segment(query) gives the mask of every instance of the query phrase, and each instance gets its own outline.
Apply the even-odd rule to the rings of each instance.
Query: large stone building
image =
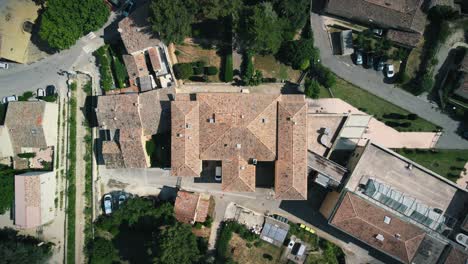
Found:
[[[202,161],[220,161],[222,169],[222,191],[250,192],[256,191],[256,165],[260,162],[267,162],[274,166],[274,181],[275,197],[279,199],[302,200],[307,198],[307,105],[303,95],[278,95],[231,93],[199,93],[192,96],[178,95],[175,101],[171,102],[171,158],[172,176],[199,177],[202,170]]]

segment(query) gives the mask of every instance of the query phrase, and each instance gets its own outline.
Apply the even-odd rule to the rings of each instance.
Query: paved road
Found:
[[[454,149],[468,149],[468,141],[459,136],[456,132],[459,126],[459,122],[452,119],[438,110],[429,102],[424,98],[415,96],[391,84],[383,83],[384,76],[372,70],[363,69],[363,67],[354,65],[348,57],[347,58],[332,55],[331,47],[328,34],[323,25],[322,17],[315,13],[311,13],[311,24],[314,34],[315,44],[320,50],[322,63],[335,72],[338,76],[368,91],[373,94],[385,99],[436,124],[444,129],[444,133],[435,147],[441,148]]]

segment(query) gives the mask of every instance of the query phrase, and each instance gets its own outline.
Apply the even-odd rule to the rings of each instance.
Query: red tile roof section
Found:
[[[395,215],[354,194],[347,192],[343,198],[331,222],[331,224],[346,232],[364,242],[396,258],[405,263],[410,263],[415,255],[421,243],[425,236],[425,232],[416,226],[408,222],[402,220]],[[387,216],[391,218],[390,223],[386,224],[383,219]],[[384,237],[384,241],[379,241],[376,237],[379,234]],[[397,234],[400,236],[398,239]]]
[[[210,204],[210,196],[202,194],[185,191],[182,190],[177,193],[177,197],[175,202],[174,211],[176,219],[181,222],[190,224],[194,222],[205,222],[208,215]]]

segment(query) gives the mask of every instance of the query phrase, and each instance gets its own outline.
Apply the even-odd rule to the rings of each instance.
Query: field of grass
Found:
[[[177,59],[179,63],[189,63],[199,61],[205,61],[208,65],[218,67],[218,71],[221,67],[222,60],[220,55],[219,55],[217,50],[211,49],[204,49],[198,45],[190,44],[185,44],[183,45],[176,45],[176,53]],[[212,76],[208,76],[209,81],[214,82],[220,82],[219,76],[217,74]]]
[[[396,150],[400,155],[404,156],[425,167],[433,171],[450,180],[455,182],[459,177],[465,165],[468,160],[468,150],[437,150],[433,151],[427,150],[422,150],[400,149],[401,150]]]
[[[384,121],[399,121],[397,120],[384,118],[383,115],[393,113],[407,115],[411,113],[362,89],[342,79],[337,78],[337,83],[332,89],[334,96],[347,102],[360,110],[372,115],[379,120]],[[407,128],[395,128],[399,131],[424,131],[431,132],[437,130],[437,126],[422,118],[418,118],[411,122],[411,126]]]
[[[262,71],[263,77],[268,78],[276,78],[278,81],[282,79],[291,81],[295,82],[300,77],[301,72],[297,70],[293,70],[292,68],[281,63],[276,60],[273,55],[262,56],[260,55],[255,55],[253,58],[254,68]]]
[[[261,264],[268,263],[283,263],[280,260],[282,249],[275,246],[266,242],[262,241],[256,246],[252,243],[246,241],[242,239],[239,235],[234,233],[231,240],[229,244],[231,249],[232,255],[233,260],[239,263]],[[272,260],[270,261],[263,257],[266,253],[271,256]]]

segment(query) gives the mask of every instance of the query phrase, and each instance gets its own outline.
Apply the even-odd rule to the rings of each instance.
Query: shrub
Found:
[[[200,75],[204,73],[204,68],[202,67],[195,67],[193,70],[193,74],[196,75]]]
[[[388,113],[390,114],[385,114],[384,113],[383,118],[390,119],[406,119],[407,117],[407,116],[402,114],[396,113]]]
[[[432,89],[434,82],[434,81],[430,73],[427,73],[422,77],[421,86],[423,90],[424,91],[428,91],[432,90]]]
[[[318,64],[311,68],[309,72],[310,77],[314,79],[317,79],[320,84],[327,88],[329,88],[333,87],[336,83],[336,77],[330,69],[320,64]]]
[[[210,216],[208,216],[203,224],[205,226],[209,228],[212,226],[213,218]]]
[[[264,243],[260,240],[258,240],[254,242],[254,246],[257,247],[261,247],[263,244]]]
[[[299,70],[303,71],[307,69],[308,67],[309,69],[310,63],[310,59],[304,59],[302,63],[300,64],[299,69]]]
[[[37,155],[36,154],[35,152],[31,152],[29,153],[20,153],[17,155],[18,157],[26,159],[33,158]]]
[[[208,77],[204,75],[202,76],[192,76],[188,79],[191,81],[198,82],[206,82],[208,81]]]
[[[315,80],[306,79],[305,84],[305,93],[307,97],[313,98],[315,99],[319,97],[320,91],[320,84]]]
[[[386,120],[385,125],[395,128],[400,126],[400,123],[399,122],[391,121],[387,121]]]
[[[276,83],[277,81],[277,79],[275,78],[262,78],[262,83]]]
[[[174,73],[177,79],[187,79],[194,74],[192,64],[188,63],[178,63],[173,66]]]
[[[27,101],[31,98],[33,97],[33,92],[29,91],[24,92],[21,96],[18,97],[18,101]]]
[[[264,253],[263,256],[263,258],[267,259],[268,261],[272,261],[273,259],[273,258],[270,254]]]
[[[411,113],[409,114],[408,114],[406,118],[409,120],[415,120],[419,117],[417,116],[419,115]]]
[[[201,224],[203,223],[197,222],[196,222],[194,226],[196,229],[201,229],[203,225]]]
[[[402,122],[404,123],[400,123],[400,127],[407,128],[408,128],[412,125],[411,124],[410,122]]]
[[[226,82],[232,82],[233,78],[233,69],[232,54],[228,54],[227,56],[226,54],[225,62],[223,70],[223,81]]]
[[[254,68],[252,60],[252,55],[250,52],[246,52],[243,56],[242,67],[242,79],[245,81],[250,80],[254,74]]]
[[[253,247],[252,246],[252,244],[250,243],[246,243],[246,247],[249,248]]]
[[[198,61],[197,61],[191,64],[193,64],[193,67],[203,68],[207,65],[206,61],[200,60]]]
[[[210,76],[212,76],[218,74],[218,69],[214,66],[207,66],[209,67],[205,67],[205,73]]]

